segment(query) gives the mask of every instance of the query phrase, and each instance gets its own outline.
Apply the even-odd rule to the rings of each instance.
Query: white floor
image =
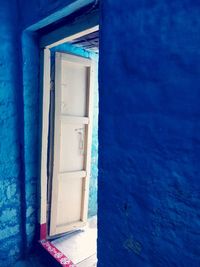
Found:
[[[96,255],[97,247],[96,241],[97,243],[97,217],[95,216],[88,220],[88,225],[81,230],[80,230],[57,239],[51,242],[54,244],[55,248],[56,247],[64,254],[71,259],[73,263],[77,265],[77,267],[96,267],[97,265],[97,259]]]

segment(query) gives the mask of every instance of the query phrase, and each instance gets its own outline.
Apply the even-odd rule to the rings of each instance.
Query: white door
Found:
[[[54,124],[53,167],[50,222],[50,236],[64,233],[83,226],[87,220],[89,189],[90,166],[91,148],[92,98],[93,78],[93,69],[91,60],[76,56],[63,53],[56,53],[55,72],[55,119]]]

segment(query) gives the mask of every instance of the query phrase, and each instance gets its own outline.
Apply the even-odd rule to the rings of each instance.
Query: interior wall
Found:
[[[75,10],[79,9],[88,4],[90,4],[96,1],[92,0],[36,0],[25,1],[23,0],[18,0],[20,9],[23,13],[21,12],[20,22],[21,24],[23,29],[29,28],[30,26],[32,30],[34,30],[40,28],[41,28],[62,18],[66,16]]]
[[[23,201],[25,206],[24,219],[26,239],[25,248],[27,252],[33,247],[34,242],[36,243],[38,239],[38,232],[39,200],[39,188],[40,166],[40,153],[39,149],[40,137],[39,125],[41,113],[40,106],[40,99],[41,95],[40,88],[40,79],[39,75],[40,71],[40,54],[37,34],[29,33],[24,33],[21,35],[22,57],[22,66],[23,74],[22,78],[23,86],[23,93],[22,97],[23,105],[23,122],[24,124],[22,129],[20,129],[23,133],[23,143],[24,179],[25,192]]]
[[[22,255],[23,251],[24,228],[23,219],[23,210],[22,203],[24,192],[23,181],[24,177],[23,172],[23,163],[21,149],[23,146],[22,137],[20,133],[20,128],[23,128],[21,107],[22,91],[21,75],[22,71],[20,67],[20,62],[21,58],[20,47],[19,28],[17,27],[18,23],[17,4],[15,0],[10,1],[2,1],[0,8],[0,115],[0,188],[0,267],[8,266],[20,256]]]
[[[200,27],[199,16],[200,10],[198,1],[180,0],[169,1],[164,0],[123,1],[102,0],[101,5],[100,64],[99,162],[99,225],[98,249],[99,267],[108,266],[134,265],[138,267],[159,267],[163,266],[198,267],[200,262],[199,213],[200,208],[199,191],[199,168],[200,154],[199,125],[200,73],[199,35]],[[37,137],[34,129],[38,125],[33,119],[38,109],[38,86],[31,89],[24,83],[24,99],[27,99],[27,109],[22,110],[22,86],[20,41],[22,34],[17,31],[21,19],[25,22],[23,28],[62,8],[68,2],[58,1],[49,1],[20,0],[20,20],[18,20],[16,0],[2,2],[0,8],[0,101],[1,121],[0,134],[2,142],[0,148],[0,242],[0,265],[5,267],[22,255],[24,244],[24,214],[23,209],[27,209],[26,216],[33,213],[32,222],[36,221],[36,207],[29,212],[27,202],[21,201],[24,197],[23,144],[23,120],[27,125],[26,131],[30,131],[26,144],[36,143]],[[33,36],[28,40],[24,37],[22,44],[24,63],[28,57],[39,59],[39,54]],[[35,196],[31,201],[36,203],[36,180],[39,176],[31,175],[33,182],[30,192],[26,185],[26,197]],[[27,73],[26,79],[39,84],[39,78],[37,68],[30,64],[34,71]],[[33,150],[27,151],[32,158],[30,163],[37,160],[35,145],[29,145]],[[29,233],[30,245],[32,245],[35,232],[35,223],[29,223],[33,230]],[[31,45],[37,49],[31,51]],[[32,172],[36,171],[33,163]]]
[[[89,51],[77,46],[70,44],[66,43],[55,47],[51,49],[52,56],[54,57],[54,53],[57,52],[63,52],[72,54],[92,59],[93,61],[95,71],[94,76],[95,74],[93,93],[93,112],[92,133],[92,138],[91,159],[91,172],[90,177],[89,198],[88,213],[88,217],[91,217],[97,215],[97,188],[98,166],[98,110],[99,112],[98,103],[99,99],[98,94],[98,54],[92,51]]]
[[[39,153],[38,149],[39,137],[39,64],[39,57],[40,53],[37,35],[30,31],[23,32],[27,27],[43,18],[49,17],[40,23],[45,26],[51,21],[63,17],[66,13],[66,4],[76,2],[77,7],[89,2],[89,0],[67,1],[47,1],[13,1],[3,1],[0,6],[0,110],[1,114],[0,125],[0,135],[1,139],[0,150],[0,250],[0,266],[5,267],[9,266],[29,252],[38,239],[37,230],[38,214],[39,202],[38,198],[39,164]],[[62,12],[56,12],[62,8]]]
[[[171,1],[165,0],[121,1],[103,0],[101,5],[100,57],[99,122],[99,203],[98,221],[99,228],[98,251],[99,266],[106,266],[169,267],[175,266],[179,267],[200,266],[200,237],[199,233],[200,217],[200,185],[199,181],[200,173],[199,163],[200,159],[200,107],[199,103],[200,95],[200,52],[199,48],[200,38],[199,1],[177,0]]]

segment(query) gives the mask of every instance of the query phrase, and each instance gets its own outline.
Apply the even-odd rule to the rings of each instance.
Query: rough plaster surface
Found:
[[[41,0],[35,1],[33,0],[29,1],[19,0],[20,8],[22,8],[23,12],[21,21],[23,25],[24,28],[28,27],[33,24],[38,22],[39,20],[43,19],[51,14],[68,5],[76,1],[74,0],[63,0],[65,1],[57,0]]]
[[[198,1],[180,0],[169,1],[163,0],[122,1],[102,0],[100,63],[100,122],[99,139],[100,143],[99,178],[99,222],[98,255],[100,267],[108,266],[167,267],[200,267],[200,230],[199,170],[200,154],[199,122],[200,110],[199,106],[200,92],[200,54],[199,50],[200,36],[200,9]],[[38,74],[36,68],[38,61],[38,51],[33,37],[24,37],[22,43],[24,63],[32,54],[26,69],[32,68],[33,72],[24,72],[24,107],[21,111],[20,104],[23,98],[20,73],[21,67],[19,43],[21,36],[18,31],[16,1],[1,1],[0,10],[0,138],[0,266],[5,267],[22,255],[24,244],[32,246],[35,233],[36,209],[36,188],[37,148],[37,136],[36,132],[38,107]],[[63,7],[63,1],[54,1],[21,1],[20,17],[25,21],[24,25],[29,25]],[[29,237],[24,239],[24,227],[27,231]],[[20,200],[24,198],[27,200],[23,206]],[[23,158],[25,164],[25,173],[23,173]],[[21,219],[23,214],[27,227]],[[24,120],[24,126],[18,123]],[[23,135],[24,145],[20,140]]]
[[[66,16],[75,10],[81,8],[86,5],[90,4],[96,1],[90,0],[36,0],[25,1],[23,0],[19,0],[19,6],[22,11],[23,9],[23,13],[21,17],[21,21],[20,21],[23,28],[27,28],[36,24],[36,28],[40,28],[45,26],[57,20]],[[37,23],[40,21],[43,23],[39,24]]]
[[[163,267],[195,267],[200,266],[200,185],[199,181],[200,173],[200,133],[200,107],[199,103],[200,95],[200,52],[199,48],[200,38],[200,7],[198,1],[170,1],[166,0],[142,1],[120,1],[102,0],[100,55],[100,98],[99,153],[99,230],[98,249],[99,267],[110,266]]]
[[[32,246],[36,233],[36,228],[38,221],[37,214],[38,216],[39,201],[38,197],[39,171],[39,150],[38,152],[39,144],[39,86],[39,52],[37,40],[36,36],[31,34],[22,34],[22,41],[23,48],[22,52],[23,72],[23,109],[24,127],[23,131],[24,143],[24,149],[23,153],[24,157],[25,193],[24,197],[26,205],[24,213],[25,220],[26,246],[28,249]]]
[[[21,170],[21,154],[20,150],[19,117],[20,115],[18,111],[20,91],[18,76],[20,73],[16,67],[19,62],[19,41],[18,28],[16,28],[17,16],[17,7],[15,1],[8,2],[6,1],[0,4],[0,115],[0,186],[0,267],[9,266],[9,262],[13,261],[21,254],[22,242],[21,211],[21,193],[21,183],[20,178],[23,176]],[[12,9],[10,11],[10,5],[12,5]]]

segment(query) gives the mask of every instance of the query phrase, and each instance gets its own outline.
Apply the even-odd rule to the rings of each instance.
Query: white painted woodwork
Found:
[[[62,113],[61,118],[62,122],[68,123],[71,124],[88,124],[89,122],[89,118],[87,117],[78,117],[63,115]]]
[[[75,229],[84,225],[87,220],[89,185],[91,149],[91,134],[92,112],[92,89],[94,85],[93,76],[93,69],[91,60],[76,56],[63,53],[56,53],[55,76],[55,112],[54,147],[54,160],[51,205],[50,228],[50,236],[60,234]]]
[[[78,178],[74,179],[74,177],[68,177],[65,179],[62,178],[64,177],[59,175],[58,179],[59,179],[58,201],[57,224],[58,226],[61,225],[68,225],[70,224],[81,220],[81,204],[80,204],[82,200],[82,178]]]
[[[63,60],[62,63],[61,67],[62,71],[62,80],[61,101],[61,113],[64,114],[74,116],[82,116],[82,117],[86,116],[86,95],[87,81],[86,77],[87,73],[87,68],[83,65],[82,65],[75,63],[70,63],[67,61]]]
[[[66,172],[60,173],[62,179],[70,178],[74,177],[72,178],[81,178],[86,177],[86,173],[87,175],[86,171],[75,171],[71,172]]]
[[[62,121],[61,125],[60,150],[60,167],[59,171],[61,172],[65,172],[80,171],[84,169],[84,164],[85,142],[85,126],[81,124],[71,124],[63,123]]]
[[[42,54],[41,57],[41,81],[43,90],[42,91],[41,103],[42,109],[41,131],[42,140],[41,141],[41,153],[40,157],[41,157],[40,161],[41,166],[40,171],[40,219],[40,224],[42,224],[46,223],[46,217],[47,209],[46,211],[47,201],[47,162],[48,140],[49,117],[50,93],[50,50],[48,49],[44,49]]]

